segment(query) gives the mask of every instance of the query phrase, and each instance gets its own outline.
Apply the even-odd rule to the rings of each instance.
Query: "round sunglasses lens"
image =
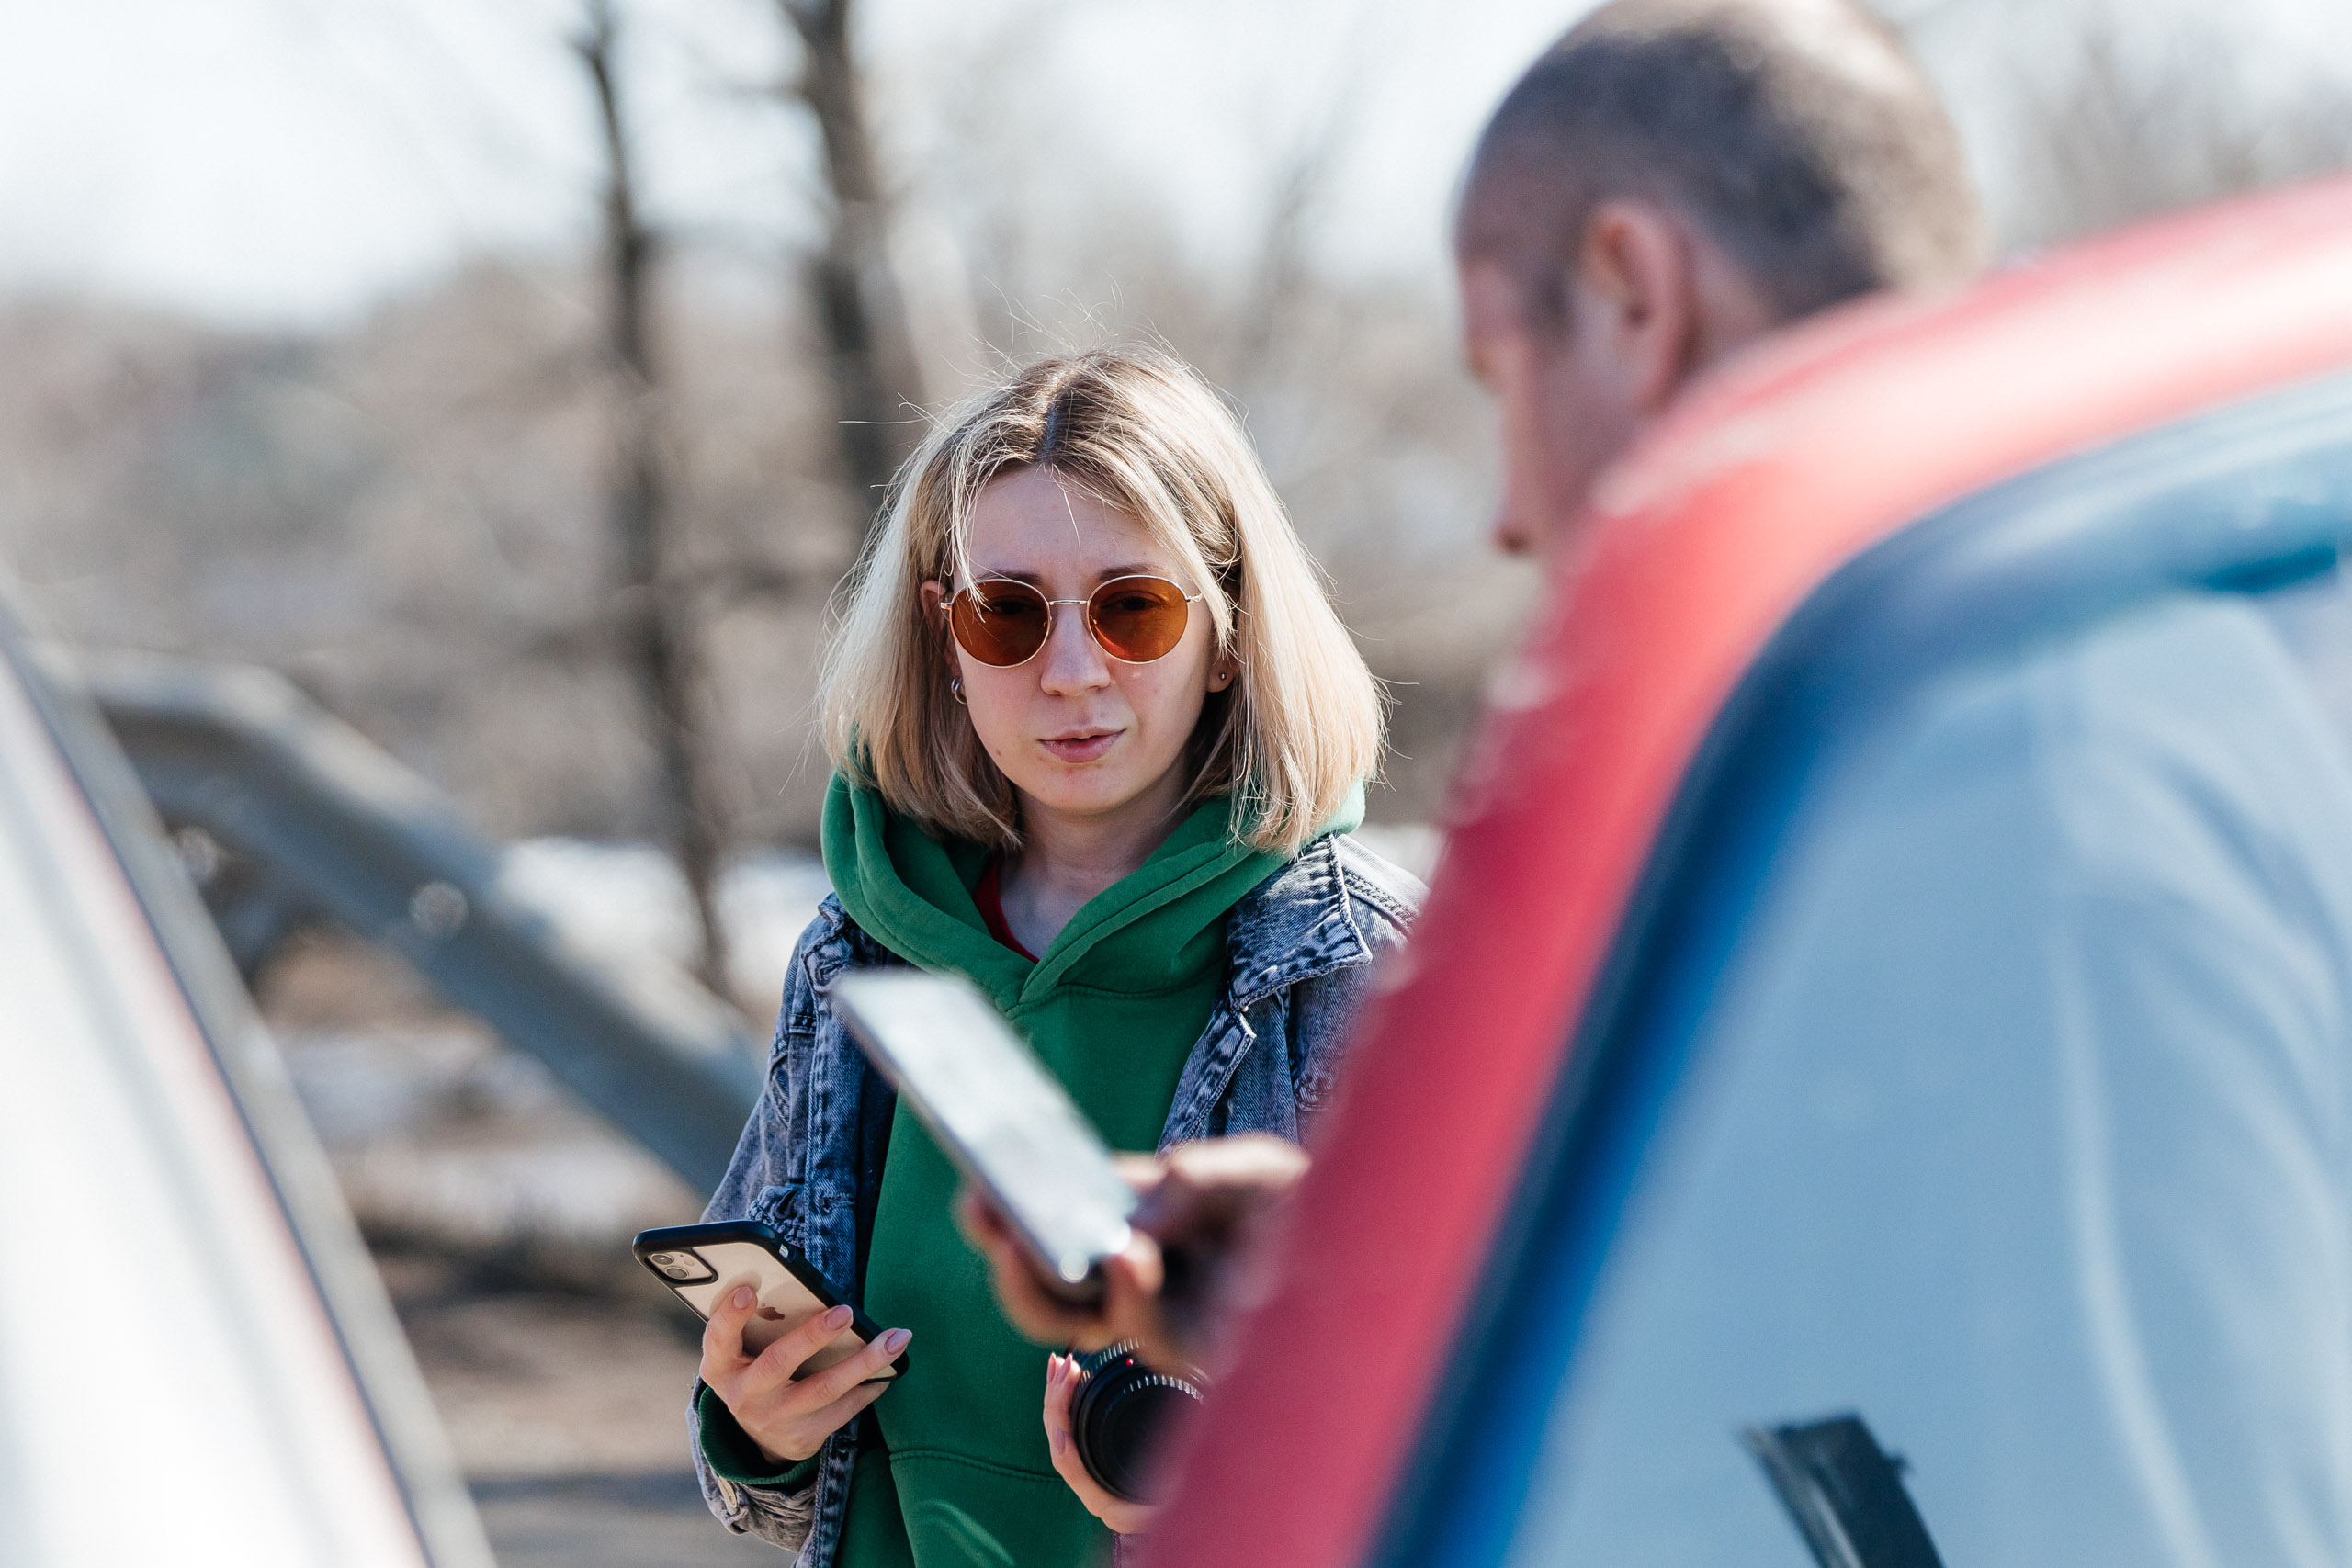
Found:
[[[1124,578],[1102,585],[1090,601],[1089,612],[1093,630],[1104,649],[1121,660],[1133,663],[1151,662],[1170,653],[1182,640],[1189,624],[1189,603],[1175,584],[1155,578]]]
[[[957,642],[972,658],[997,668],[1018,665],[1035,654],[1046,639],[1049,612],[1044,594],[1024,584],[989,581],[957,594],[950,604],[950,623]]]

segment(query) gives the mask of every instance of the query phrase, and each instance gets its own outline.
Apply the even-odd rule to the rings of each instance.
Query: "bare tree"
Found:
[[[2075,41],[2070,71],[2053,89],[2026,93],[2021,118],[2030,141],[2020,237],[2034,243],[2067,238],[2343,166],[2352,141],[2346,130],[2344,86],[2322,78],[2254,85],[2246,79],[2243,41],[2220,29],[2169,30],[2151,40],[2137,14],[2101,7],[2089,12]]]
[[[603,261],[607,291],[605,352],[612,387],[614,439],[607,508],[618,569],[614,602],[617,649],[638,689],[658,762],[660,807],[665,838],[682,870],[699,932],[698,976],[715,992],[728,997],[726,937],[716,906],[716,885],[724,836],[709,761],[703,708],[706,699],[695,598],[682,573],[664,458],[668,448],[663,394],[652,343],[651,294],[659,242],[642,212],[616,57],[620,28],[613,0],[587,0],[585,24],[573,45],[593,84],[601,120],[605,154]]]
[[[830,208],[824,242],[808,263],[809,285],[839,416],[838,442],[842,468],[871,530],[890,479],[913,445],[916,428],[910,405],[922,393],[921,369],[889,253],[890,200],[867,111],[865,85],[853,46],[854,0],[775,0],[800,44],[801,70],[787,89],[811,114],[820,137]]]
[[[1996,150],[1996,220],[2004,248],[2030,248],[2065,241],[2158,214],[2346,165],[2352,158],[2346,83],[2322,61],[2298,72],[2280,60],[2254,71],[2252,31],[2235,13],[2212,6],[2165,17],[2115,0],[1872,0],[1930,64],[1988,50],[1994,69],[1973,91],[1996,94],[2007,143]]]

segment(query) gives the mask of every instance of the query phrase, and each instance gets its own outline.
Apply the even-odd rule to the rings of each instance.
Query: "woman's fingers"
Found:
[[[910,1331],[896,1327],[881,1335],[854,1354],[833,1366],[802,1379],[795,1389],[794,1404],[805,1409],[828,1406],[869,1380],[877,1378],[910,1340]]]
[[[1090,1512],[1110,1529],[1120,1534],[1135,1534],[1147,1528],[1154,1511],[1151,1505],[1125,1501],[1113,1495],[1089,1473],[1077,1450],[1071,1428],[1070,1412],[1079,1380],[1075,1359],[1057,1355],[1049,1359],[1043,1415],[1053,1467]]]
[[[887,1380],[858,1384],[808,1418],[811,1425],[829,1434],[839,1428],[889,1390],[891,1382]]]
[[[767,1347],[752,1365],[754,1380],[765,1385],[790,1381],[803,1365],[853,1321],[852,1310],[844,1305],[837,1305],[808,1317]]]
[[[712,1383],[740,1424],[772,1461],[786,1461],[805,1459],[817,1451],[823,1440],[889,1388],[889,1381],[874,1381],[910,1339],[910,1331],[895,1328],[833,1366],[797,1380],[791,1374],[853,1319],[848,1307],[840,1307],[810,1318],[732,1374]]]
[[[756,1294],[748,1284],[721,1294],[706,1322],[702,1340],[701,1377],[712,1386],[749,1364],[751,1359],[745,1352],[742,1341],[743,1331],[756,1304]]]
[[[1044,1397],[1043,1422],[1057,1471],[1069,1479],[1069,1472],[1064,1468],[1066,1460],[1083,1474],[1083,1466],[1075,1457],[1069,1434],[1070,1410],[1077,1381],[1073,1359],[1056,1354],[1048,1358],[1048,1374]]]

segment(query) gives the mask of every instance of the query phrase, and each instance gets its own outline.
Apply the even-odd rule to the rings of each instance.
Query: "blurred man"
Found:
[[[1506,476],[1493,540],[1507,554],[1548,556],[1573,538],[1594,479],[1704,371],[1774,329],[1875,291],[1958,286],[1983,265],[1986,232],[1955,134],[1926,79],[1890,27],[1849,0],[1613,0],[1542,54],[1508,95],[1480,136],[1462,193],[1454,236],[1468,363],[1498,401]],[[1155,1360],[1215,1368],[1222,1358],[1217,1328],[1250,1292],[1238,1258],[1263,1216],[1305,1170],[1306,1157],[1275,1140],[1218,1141],[1177,1149],[1138,1176],[1148,1190],[1135,1246],[1110,1265],[1104,1306],[1079,1315],[1038,1287],[994,1217],[968,1204],[967,1228],[990,1259],[1008,1314],[1035,1338],[1092,1345],[1136,1337]],[[1156,1238],[1182,1243],[1184,1278],[1167,1283]]]
[[[1539,58],[1503,100],[1477,142],[1453,235],[1469,365],[1498,402],[1506,481],[1493,537],[1508,554],[1542,554],[1570,535],[1595,477],[1703,371],[1773,329],[1877,290],[1945,288],[1970,279],[1984,260],[1984,226],[1956,137],[1931,88],[1891,28],[1847,0],[1619,0],[1598,10]]]

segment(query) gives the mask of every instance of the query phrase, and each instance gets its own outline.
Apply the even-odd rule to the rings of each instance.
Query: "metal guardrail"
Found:
[[[209,667],[144,656],[76,654],[56,678],[85,688],[99,707],[167,825],[199,827],[259,874],[214,910],[238,960],[250,967],[299,917],[314,910],[401,953],[447,1000],[484,1020],[703,1193],[717,1187],[762,1082],[763,1053],[738,1013],[657,956],[597,951],[579,939],[565,913],[523,893],[503,872],[501,852],[468,829],[441,794],[271,671],[247,667]]]

